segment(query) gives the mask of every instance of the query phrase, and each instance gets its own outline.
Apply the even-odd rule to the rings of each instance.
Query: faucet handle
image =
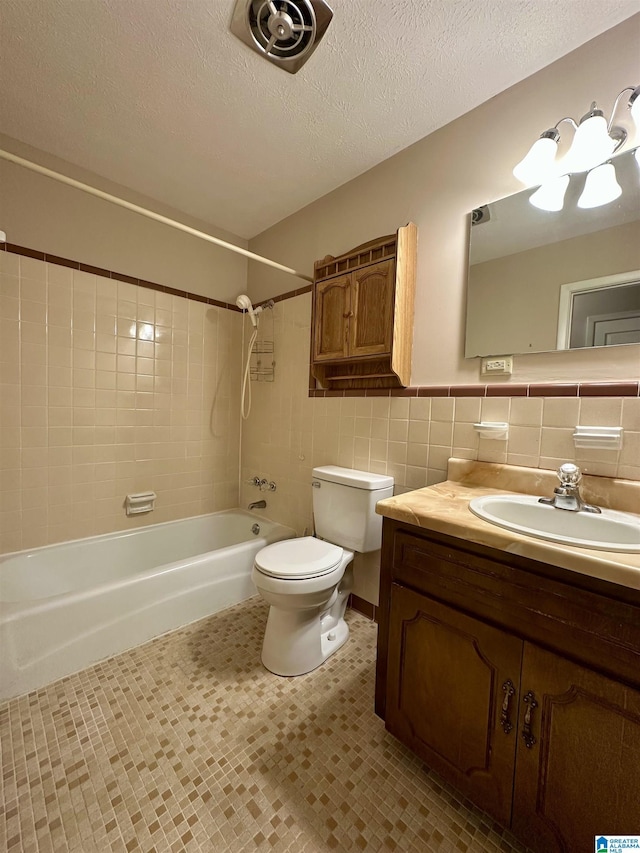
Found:
[[[557,470],[557,475],[562,486],[575,486],[579,484],[582,477],[580,468],[573,463],[567,462],[560,466]]]

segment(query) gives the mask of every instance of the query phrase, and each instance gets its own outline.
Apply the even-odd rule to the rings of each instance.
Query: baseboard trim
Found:
[[[370,602],[352,593],[349,598],[349,606],[354,610],[363,615],[372,621],[378,622],[378,607],[374,605]]]

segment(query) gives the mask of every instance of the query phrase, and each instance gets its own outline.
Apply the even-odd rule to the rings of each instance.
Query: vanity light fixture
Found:
[[[514,176],[524,183],[530,186],[543,183],[550,178],[566,173],[586,171],[594,168],[605,161],[625,143],[627,136],[627,130],[612,123],[621,99],[626,93],[631,93],[626,104],[635,125],[640,129],[640,86],[628,86],[619,93],[614,104],[609,122],[605,119],[603,111],[593,102],[588,112],[577,123],[570,117],[563,117],[555,126],[544,131],[525,156],[516,166],[513,171]],[[560,136],[559,126],[565,122],[570,124],[575,131],[573,142],[566,156],[560,162],[556,158]]]
[[[594,101],[588,113],[583,116],[575,131],[573,142],[563,162],[563,170],[567,172],[582,172],[593,168],[611,156],[616,148],[621,146],[626,139],[627,134],[625,130],[621,128],[608,126],[602,110],[598,109]]]
[[[529,185],[539,183],[554,174],[556,170],[556,157],[560,132],[555,128],[551,128],[543,132],[540,137],[533,145],[525,157],[513,169],[514,176],[523,183]]]

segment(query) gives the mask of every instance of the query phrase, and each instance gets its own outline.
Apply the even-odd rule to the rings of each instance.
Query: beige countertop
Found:
[[[452,459],[449,464],[447,481],[380,501],[376,511],[383,516],[428,530],[442,533],[565,569],[640,590],[640,554],[633,554],[568,546],[514,532],[483,520],[472,513],[467,505],[472,498],[490,494],[521,494],[551,496],[558,481],[553,471]],[[583,499],[604,508],[632,512],[640,506],[640,482],[585,476],[582,485]]]

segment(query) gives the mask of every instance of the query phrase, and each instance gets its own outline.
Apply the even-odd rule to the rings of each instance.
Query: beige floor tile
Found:
[[[263,670],[259,658],[267,607],[257,597],[0,707],[0,737],[3,759],[0,848],[11,853],[134,853],[244,853],[258,849],[275,853],[321,853],[325,851],[438,851],[444,853],[524,853],[512,837],[443,782],[388,733],[373,712],[376,625],[350,611],[351,640],[320,669],[300,678],[279,678]]]

